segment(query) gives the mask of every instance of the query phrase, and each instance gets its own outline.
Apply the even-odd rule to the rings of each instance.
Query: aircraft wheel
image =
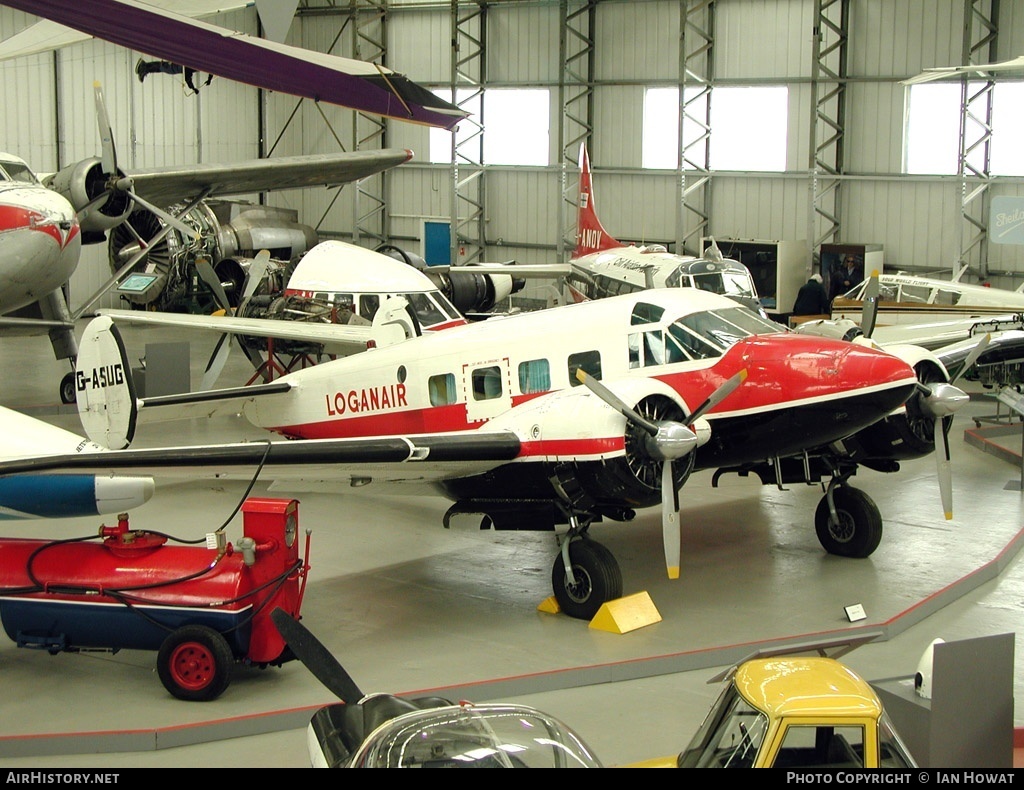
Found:
[[[831,523],[827,497],[822,497],[817,507],[814,518],[816,531],[819,541],[828,553],[846,557],[865,558],[872,554],[880,542],[883,530],[882,518],[876,505],[870,497],[861,490],[844,485],[836,487],[832,493],[838,518],[838,524]]]
[[[622,596],[622,577],[620,568],[611,551],[596,541],[584,538],[573,540],[570,544],[569,551],[576,584],[567,583],[564,560],[560,551],[556,558],[552,572],[552,584],[555,597],[561,610],[571,617],[588,620],[592,619],[603,604]]]
[[[76,384],[75,373],[72,371],[65,375],[62,379],[59,386],[61,402],[65,404],[71,404],[76,402]]]
[[[157,661],[158,674],[163,685],[174,696],[185,701],[208,701],[217,698],[227,688],[234,659],[231,649],[223,636],[212,628],[200,625],[192,625],[179,628],[166,637],[159,650]]]

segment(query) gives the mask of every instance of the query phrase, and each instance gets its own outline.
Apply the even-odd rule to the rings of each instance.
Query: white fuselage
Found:
[[[79,260],[81,241],[77,217],[72,205],[61,195],[45,187],[32,175],[30,180],[13,180],[4,173],[3,168],[8,163],[19,164],[20,160],[0,154],[0,313],[8,313],[35,302],[64,285],[69,279]]]
[[[898,274],[880,274],[879,279],[879,299],[877,309],[876,326],[916,324],[954,319],[985,319],[1008,314],[1024,312],[1024,293],[976,285]],[[866,281],[847,293],[836,297],[832,304],[832,316],[833,320],[846,319],[860,322]]]

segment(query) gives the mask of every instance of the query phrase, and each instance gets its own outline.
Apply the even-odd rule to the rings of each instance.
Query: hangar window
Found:
[[[483,91],[457,90],[455,104],[472,113],[470,118],[460,122],[455,130],[456,142],[471,160],[479,161],[486,165],[503,165],[546,166],[550,164],[549,143],[550,90],[544,89],[491,89]],[[452,158],[452,134],[442,129],[431,128],[429,134],[429,160],[433,163],[449,163]],[[451,102],[451,90],[436,90],[436,95]],[[486,121],[486,132],[481,134],[480,127]]]
[[[960,82],[909,85],[905,98],[904,171],[909,174],[927,174],[950,175],[959,173],[961,111],[963,99]],[[989,173],[993,175],[1024,176],[1024,151],[1018,143],[1024,136],[1024,81],[1005,81],[993,85]],[[984,146],[977,145],[967,154],[968,167],[984,173]],[[968,141],[980,140],[984,132],[969,112],[966,122],[966,136]],[[983,96],[984,83],[977,82],[968,84],[968,97]],[[982,97],[973,101],[971,105],[985,101]]]
[[[537,359],[520,363],[518,370],[520,391],[524,394],[528,394],[540,392],[546,392],[551,389],[550,372],[550,366],[547,359]]]
[[[719,86],[709,90],[697,87],[684,91],[683,148],[690,167],[705,167],[715,170],[782,172],[786,170],[788,123],[788,88],[784,86]],[[678,136],[680,111],[677,88],[648,88],[645,93],[643,116],[642,167],[654,169],[674,169],[678,168],[679,146]],[[706,110],[710,100],[710,120]]]

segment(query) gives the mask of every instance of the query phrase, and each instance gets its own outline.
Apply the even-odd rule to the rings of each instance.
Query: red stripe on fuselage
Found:
[[[41,232],[52,237],[60,249],[65,248],[70,241],[77,236],[80,230],[77,221],[73,222],[70,228],[66,231],[61,228],[57,220],[48,220],[46,216],[37,211],[16,205],[0,204],[0,232],[23,230],[32,230]]]
[[[744,368],[748,372],[744,383],[706,415],[710,418],[774,411],[826,401],[835,401],[837,405],[845,398],[861,397],[875,391],[889,390],[915,381],[913,370],[906,363],[890,354],[843,341],[832,341],[786,333],[749,338],[735,344],[719,361],[705,368],[666,373],[656,377],[680,393],[691,409],[695,409],[725,381]],[[468,420],[466,403],[424,408],[407,408],[404,393],[377,404],[377,408],[363,408],[365,389],[336,394],[334,402],[345,407],[331,412],[329,395],[325,419],[317,422],[270,428],[286,436],[300,438],[364,437],[474,431],[487,423]],[[524,455],[597,455],[622,451],[622,436],[536,442],[524,447]],[[542,394],[512,397],[513,406],[518,406]]]

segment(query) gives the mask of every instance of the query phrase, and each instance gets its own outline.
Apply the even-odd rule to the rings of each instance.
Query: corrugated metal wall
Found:
[[[122,160],[127,167],[251,158],[263,152],[277,155],[349,150],[357,145],[352,112],[276,94],[265,95],[262,130],[258,90],[217,78],[197,96],[186,96],[179,78],[155,74],[140,85],[133,70],[139,54],[92,40],[60,51],[2,63],[3,147],[25,157],[40,172],[99,152],[92,83],[101,81]],[[845,177],[842,182],[841,241],[882,243],[887,267],[950,272],[961,245],[960,179],[901,175],[905,87],[898,82],[928,67],[960,63],[964,0],[851,0]],[[598,4],[594,31],[594,135],[590,150],[598,202],[605,227],[622,240],[674,240],[679,200],[676,171],[640,171],[643,94],[646,84],[675,85],[679,78],[680,0],[606,1]],[[721,238],[807,240],[811,192],[808,180],[814,0],[715,0],[714,79],[731,84],[781,82],[790,86],[790,136],[786,174],[715,173],[710,192],[710,233]],[[547,168],[489,167],[486,178],[485,230],[488,260],[552,261],[557,249],[563,180],[571,186],[578,174],[561,170],[556,135],[562,107],[558,106],[560,3],[527,1],[489,5],[484,49],[486,82],[496,87],[522,85],[552,88],[552,165]],[[428,129],[390,121],[383,144],[414,150],[417,160],[391,173],[387,209],[396,243],[416,248],[422,219],[450,215],[452,180],[449,167],[427,165]],[[452,13],[450,3],[391,2],[387,65],[425,85],[447,89],[451,79]],[[328,189],[269,195],[267,203],[298,209],[301,219],[329,234],[351,234],[356,216],[351,187],[338,198]],[[326,52],[346,22],[346,15],[320,12],[299,14],[290,30],[287,42]],[[1000,0],[1000,60],[1024,53],[1024,0]],[[1024,280],[1024,255],[1016,245],[990,245],[988,269],[1020,275],[991,278],[995,285],[1015,287]],[[107,277],[105,254],[90,247],[72,286],[73,299]],[[249,33],[256,32],[255,10],[249,7],[208,20]],[[0,6],[0,37],[24,28],[33,17]],[[1024,178],[1005,178],[992,183],[990,195],[1024,195]],[[330,52],[349,57],[353,43],[348,29]]]

